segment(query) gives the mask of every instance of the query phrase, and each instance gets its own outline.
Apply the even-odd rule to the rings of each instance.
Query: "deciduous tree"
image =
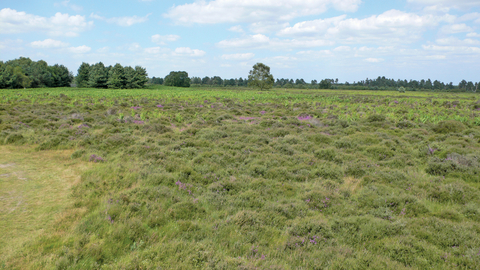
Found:
[[[247,84],[251,87],[256,87],[260,88],[260,90],[268,89],[272,88],[274,83],[274,79],[273,75],[270,74],[270,67],[262,63],[258,63],[253,66],[253,68],[250,72],[248,77],[249,83]]]
[[[172,71],[169,75],[166,76],[164,81],[164,85],[168,86],[183,87],[190,87],[190,78],[188,77],[188,73],[185,71],[180,71],[176,72]]]

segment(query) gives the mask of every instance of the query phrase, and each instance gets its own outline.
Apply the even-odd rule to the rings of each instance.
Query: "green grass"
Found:
[[[66,149],[71,164],[90,164],[79,169],[80,179],[68,190],[62,189],[63,199],[30,215],[40,217],[51,210],[61,217],[44,223],[45,230],[23,240],[14,234],[3,240],[19,243],[0,259],[0,266],[9,269],[55,268],[60,269],[431,269],[476,269],[480,263],[480,113],[479,95],[422,92],[404,93],[381,91],[285,90],[257,91],[245,89],[182,89],[162,87],[156,89],[130,90],[65,89],[10,90],[0,91],[0,142],[10,149],[35,149],[35,155]],[[13,232],[20,222],[9,216],[7,230]],[[62,164],[65,160],[54,160],[47,164]]]
[[[73,208],[73,200],[70,199],[71,187],[80,180],[80,173],[88,168],[89,164],[85,162],[73,161],[69,158],[73,150],[49,151],[36,152],[30,147],[24,147],[0,146],[1,155],[0,160],[0,230],[5,233],[0,234],[0,253],[2,257],[0,261],[5,267],[5,261],[21,252],[23,246],[33,239],[39,239],[43,237],[61,233],[61,230],[52,230],[52,224],[61,220],[65,221],[65,217],[84,211],[79,208]],[[18,267],[23,268],[23,262],[19,261]]]

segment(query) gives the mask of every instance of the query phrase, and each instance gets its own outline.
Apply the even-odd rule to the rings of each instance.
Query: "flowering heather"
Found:
[[[185,189],[187,188],[186,184],[185,184],[180,181],[178,181],[174,184],[178,185],[179,189],[187,190]]]
[[[313,119],[313,117],[309,115],[301,115],[297,117],[298,120],[303,121],[309,120]]]
[[[90,162],[96,162],[94,163],[100,162],[104,162],[104,159],[101,157],[94,154],[92,154],[89,159]]]
[[[253,120],[258,118],[254,117],[249,117],[239,116],[241,117],[237,117],[237,119],[242,120]]]
[[[480,221],[479,217],[480,191],[476,187],[480,173],[480,96],[476,93],[406,93],[401,96],[391,92],[320,90],[282,91],[237,91],[205,88],[189,89],[162,87],[161,91],[139,90],[42,89],[6,91],[0,99],[0,144],[31,144],[40,151],[32,153],[45,163],[72,164],[82,177],[65,179],[76,183],[67,199],[79,212],[73,212],[77,229],[52,237],[48,235],[32,249],[22,248],[6,260],[14,268],[31,268],[40,261],[45,268],[77,268],[81,265],[100,268],[193,269],[217,263],[219,268],[288,269],[338,268],[346,263],[364,269],[477,269],[480,264]],[[56,261],[41,251],[58,243],[63,245],[54,250]],[[59,92],[67,92],[73,99],[65,103],[55,102]],[[58,219],[59,227],[70,228],[72,218]],[[7,221],[18,227],[19,215],[6,215]],[[59,200],[50,200],[43,213],[48,213]],[[62,188],[37,191],[46,192],[66,193]],[[13,160],[6,154],[0,166]],[[45,181],[59,182],[45,173]],[[149,259],[152,250],[164,250]],[[30,151],[20,151],[14,155],[29,155]],[[19,120],[31,126],[28,130]],[[82,166],[82,160],[91,165]],[[34,103],[24,101],[35,98]]]
[[[65,124],[65,123],[61,125],[60,124],[59,129],[66,128],[70,128],[72,127],[68,124]]]

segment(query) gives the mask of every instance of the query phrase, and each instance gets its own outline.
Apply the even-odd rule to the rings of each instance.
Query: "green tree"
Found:
[[[223,82],[222,78],[218,76],[214,76],[211,81],[211,84],[215,86],[223,86]]]
[[[330,89],[332,85],[331,80],[329,79],[323,79],[319,84],[319,89]]]
[[[42,60],[40,60],[40,61],[32,63],[29,68],[29,77],[30,77],[32,81],[31,86],[32,88],[41,87],[53,87],[53,77],[46,62]]]
[[[210,85],[211,83],[211,78],[210,78],[207,76],[203,78],[202,81],[202,85]]]
[[[77,87],[82,88],[88,87],[89,75],[91,67],[90,66],[88,63],[83,62],[79,68],[78,71],[77,78],[76,76],[76,81]]]
[[[145,85],[148,81],[148,75],[145,68],[144,68],[140,66],[136,66],[135,69],[133,86],[135,87],[133,88],[145,88]]]
[[[0,89],[7,88],[7,75],[5,71],[7,66],[5,65],[3,61],[0,61]]]
[[[191,84],[195,84],[200,85],[202,83],[202,79],[199,77],[192,77],[191,80]]]
[[[88,86],[94,88],[107,88],[108,75],[107,72],[106,68],[102,62],[100,62],[92,66],[90,71],[89,76]]]
[[[117,89],[124,88],[125,88],[127,84],[126,76],[125,75],[124,68],[121,64],[117,63],[110,71],[109,78],[107,82],[108,89],[109,88]]]
[[[260,90],[268,89],[272,88],[274,83],[274,79],[273,75],[270,74],[270,67],[262,63],[258,63],[253,66],[253,68],[249,73],[248,79],[249,81],[248,86],[252,87],[256,87],[260,88]]]
[[[188,73],[184,71],[180,71],[176,72],[172,71],[169,75],[166,76],[164,81],[164,85],[168,86],[185,87],[190,87],[190,78],[188,77]]]
[[[53,87],[69,87],[71,83],[73,80],[73,75],[65,66],[56,64],[54,66],[50,66],[48,69],[51,74],[52,74],[53,78]]]
[[[30,87],[31,83],[31,79],[27,76],[25,74],[20,66],[16,66],[13,71],[12,82],[13,88],[18,88],[22,87],[25,88]]]
[[[162,85],[164,81],[164,79],[162,78],[152,77],[149,82],[151,84],[155,84]]]

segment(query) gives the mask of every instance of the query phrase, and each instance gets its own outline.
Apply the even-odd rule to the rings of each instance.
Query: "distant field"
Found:
[[[0,145],[0,150],[7,154],[0,157],[0,229],[8,233],[0,238],[0,269],[245,269],[478,269],[480,262],[480,94],[453,93],[276,89],[262,92],[248,89],[222,89],[157,87],[159,89],[125,90],[72,89],[0,90]]]

